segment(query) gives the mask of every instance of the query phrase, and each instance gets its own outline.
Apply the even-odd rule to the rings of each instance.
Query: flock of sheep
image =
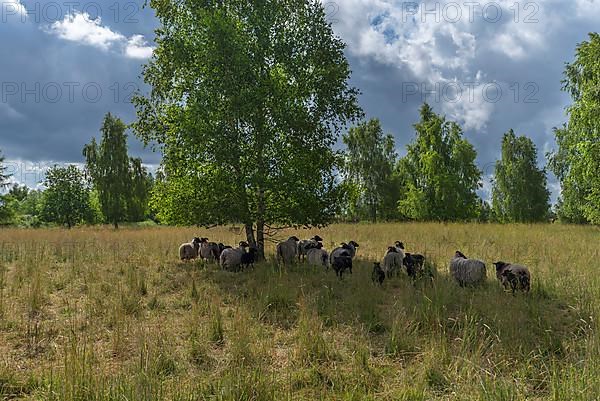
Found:
[[[324,267],[327,271],[330,266],[341,280],[345,271],[352,273],[352,262],[360,245],[354,241],[344,242],[329,253],[323,247],[322,238],[317,235],[307,240],[301,240],[294,235],[276,246],[276,257],[279,264],[290,265],[300,262],[305,262],[311,265]],[[238,271],[254,266],[257,250],[244,241],[239,242],[237,249],[220,243],[209,242],[208,238],[195,237],[191,242],[182,244],[179,249],[180,260],[187,261],[198,258],[219,263],[223,270]],[[414,280],[424,277],[433,277],[433,273],[425,268],[425,259],[423,255],[406,252],[402,242],[396,241],[394,246],[389,246],[381,262],[375,262],[373,267],[372,281],[381,285],[385,279],[397,275],[404,270]],[[460,286],[476,286],[486,281],[486,264],[480,260],[468,258],[457,250],[449,265],[450,274]],[[531,279],[529,270],[525,266],[498,261],[494,263],[496,270],[496,276],[505,289],[509,289],[514,293],[518,290],[529,292]]]

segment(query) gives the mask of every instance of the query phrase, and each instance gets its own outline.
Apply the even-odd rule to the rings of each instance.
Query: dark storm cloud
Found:
[[[352,83],[363,91],[360,100],[367,116],[380,118],[385,129],[396,137],[399,155],[414,136],[413,124],[418,120],[418,109],[427,100],[436,110],[461,123],[468,138],[477,148],[479,166],[489,175],[499,154],[502,134],[511,128],[532,138],[538,147],[542,165],[544,154],[555,146],[551,128],[565,121],[564,108],[570,100],[560,89],[564,62],[572,60],[576,44],[585,40],[600,15],[600,3],[583,0],[564,2],[556,0],[479,2],[371,0],[323,1],[335,30],[348,44],[346,52],[353,70]],[[143,2],[85,1],[80,2],[22,1],[27,17],[16,12],[17,0],[0,0],[0,34],[4,43],[0,48],[0,148],[7,158],[32,161],[82,162],[81,149],[99,130],[103,115],[109,111],[130,122],[136,117],[127,99],[132,90],[144,87],[138,76],[149,52],[157,22],[151,9],[142,9]],[[132,153],[153,164],[159,163],[159,155],[144,149],[134,138],[130,138]],[[502,9],[502,18],[495,19],[497,9]],[[503,91],[498,98],[497,87]]]
[[[93,136],[98,136],[102,119],[105,113],[110,111],[129,123],[135,119],[134,109],[127,100],[135,89],[144,88],[139,78],[143,59],[128,57],[125,53],[128,40],[134,35],[142,35],[151,41],[156,23],[152,10],[138,8],[136,3],[121,3],[119,11],[114,1],[78,2],[30,2],[24,1],[28,13],[26,17],[15,15],[2,3],[3,12],[0,16],[0,35],[6,45],[0,46],[0,149],[7,158],[33,161],[82,162],[81,149]],[[91,13],[90,19],[101,16],[101,25],[124,37],[114,46],[104,49],[80,41],[66,40],[51,32],[53,24],[63,21],[66,14],[57,17],[56,10],[76,13],[85,10]],[[158,156],[142,148],[137,140],[130,138],[131,153],[142,156],[145,162],[156,164],[159,160]]]

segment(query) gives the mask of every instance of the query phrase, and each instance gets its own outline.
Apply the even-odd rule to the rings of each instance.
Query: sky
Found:
[[[518,134],[530,136],[538,147],[540,167],[545,163],[544,154],[555,147],[552,128],[566,121],[565,108],[570,102],[568,95],[560,90],[564,63],[572,61],[577,44],[587,39],[588,33],[597,29],[600,18],[600,0],[472,1],[322,0],[334,31],[347,43],[346,54],[353,72],[351,83],[362,91],[360,101],[367,118],[379,118],[386,132],[395,136],[399,156],[405,153],[405,145],[414,138],[413,124],[418,120],[419,107],[425,100],[448,118],[459,122],[478,153],[477,161],[486,178],[481,196],[489,197],[489,178],[499,154],[502,135],[511,128]],[[128,100],[134,90],[148,91],[140,77],[142,67],[153,53],[154,30],[159,25],[152,9],[143,7],[144,1],[64,1],[0,0],[0,148],[14,180],[35,188],[43,177],[43,171],[54,164],[82,163],[82,146],[98,135],[102,119],[108,110],[128,123],[135,120],[135,110]],[[144,147],[130,134],[130,154],[141,157],[151,167],[160,163],[160,155]],[[549,184],[555,199],[560,189],[551,175]]]

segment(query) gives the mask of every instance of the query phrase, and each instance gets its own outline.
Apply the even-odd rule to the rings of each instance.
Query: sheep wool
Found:
[[[377,283],[381,286],[383,283],[385,279],[385,273],[378,262],[375,262],[374,265],[372,273],[372,282]]]
[[[296,236],[292,236],[287,240],[279,243],[276,248],[277,254],[277,260],[285,265],[290,265],[294,263],[297,257],[298,251],[298,244],[299,240]]]
[[[307,254],[306,258],[309,265],[322,266],[328,269],[329,265],[328,263],[329,257],[328,252],[321,248],[312,248],[307,250]]]
[[[382,269],[385,274],[389,279],[394,273],[398,274],[402,268],[403,262],[405,256],[403,252],[396,249],[392,252],[388,247],[388,251],[384,257],[382,263],[381,262]]]
[[[521,290],[525,292],[529,292],[530,288],[531,276],[528,268],[521,265],[502,262],[495,262],[494,264],[496,268],[496,276],[500,283],[504,286],[505,290],[511,289],[513,294],[514,294],[516,290]]]
[[[298,251],[297,253],[299,262],[307,258],[308,251],[312,248],[316,247],[323,240],[320,236],[316,235],[310,239],[306,240],[300,240],[297,245]]]
[[[343,278],[343,274],[346,269],[352,272],[352,258],[347,251],[340,254],[340,255],[333,258],[332,266],[337,276],[341,279]]]
[[[356,254],[356,248],[360,247],[359,246],[355,241],[351,241],[348,243],[341,243],[340,247],[335,248],[331,253],[330,256],[330,262],[333,266],[333,259],[336,257],[340,256],[344,252],[348,254],[351,258],[354,258]]]
[[[248,244],[241,241],[238,248],[230,248],[224,249],[220,256],[220,265],[222,269],[235,271],[239,269],[242,263],[242,258],[245,252],[245,248],[248,247]]]
[[[214,242],[208,242],[208,238],[202,238],[203,241],[200,246],[200,256],[204,259],[210,261],[218,261],[220,256],[221,251],[218,244]]]
[[[460,286],[469,286],[482,284],[486,278],[486,268],[484,262],[476,259],[469,259],[458,250],[450,263],[450,273]]]
[[[179,252],[180,260],[188,261],[197,258],[201,242],[200,238],[194,238],[190,243],[186,243],[182,244],[179,248]]]

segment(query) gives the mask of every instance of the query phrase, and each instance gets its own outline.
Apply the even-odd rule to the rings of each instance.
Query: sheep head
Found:
[[[349,244],[353,246],[354,248],[358,248],[359,246],[359,244],[358,243],[354,241],[350,241]]]
[[[454,257],[456,258],[460,258],[467,259],[467,258],[462,252],[457,250]]]
[[[320,236],[316,235],[311,239],[318,242],[324,241],[323,240]]]
[[[405,249],[404,246],[403,242],[399,241],[396,241],[394,245],[399,248],[401,249]]]

